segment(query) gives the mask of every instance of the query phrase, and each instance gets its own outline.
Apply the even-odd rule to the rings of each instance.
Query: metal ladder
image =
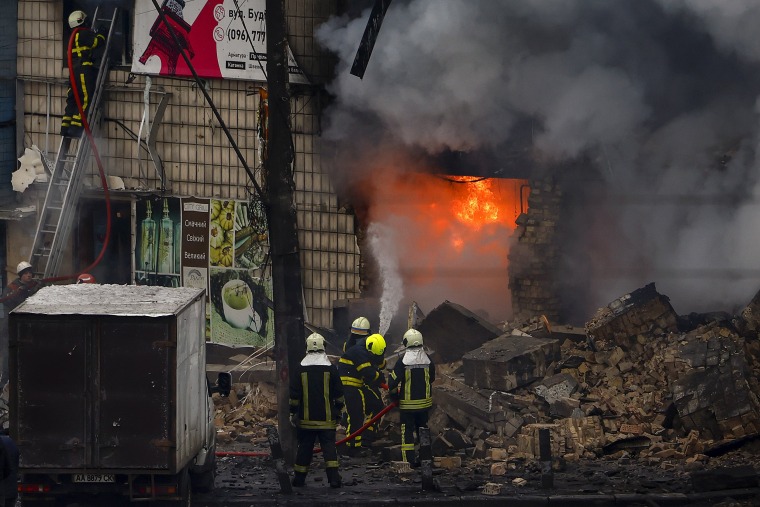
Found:
[[[62,137],[54,166],[50,171],[49,183],[43,207],[40,213],[29,261],[32,265],[36,276],[46,278],[55,277],[60,267],[64,245],[69,236],[81,193],[82,183],[91,149],[87,135],[83,132],[81,137]],[[101,115],[100,104],[108,74],[110,44],[118,15],[118,9],[114,8],[110,18],[98,18],[101,8],[97,7],[93,16],[93,28],[99,22],[108,24],[108,31],[97,78],[86,115],[87,121],[93,131],[97,128]]]

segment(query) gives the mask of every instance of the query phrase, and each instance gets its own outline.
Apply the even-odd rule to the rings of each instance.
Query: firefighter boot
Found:
[[[326,468],[327,478],[331,488],[340,488],[342,485],[342,479],[340,474],[337,468]]]
[[[305,484],[305,480],[307,475],[308,474],[304,472],[300,472],[296,471],[295,473],[294,471],[294,477],[292,481],[292,485],[295,487],[303,487],[307,484]]]

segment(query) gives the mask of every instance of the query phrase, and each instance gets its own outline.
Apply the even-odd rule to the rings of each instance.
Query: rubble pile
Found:
[[[542,316],[497,329],[460,306],[447,302],[429,314],[420,325],[437,366],[437,380],[434,386],[434,406],[429,419],[436,467],[450,469],[466,466],[486,469],[491,477],[508,475],[511,470],[539,460],[539,431],[549,429],[551,454],[555,464],[584,460],[634,460],[643,465],[697,471],[728,449],[734,449],[760,436],[760,402],[755,393],[760,392],[760,345],[756,330],[760,328],[760,295],[736,318],[722,314],[678,316],[668,301],[652,284],[619,298],[597,312],[583,329],[550,324]],[[215,398],[220,442],[266,443],[264,425],[276,425],[277,404],[274,384],[261,382],[235,384],[231,398]],[[394,410],[384,417],[382,428],[389,430],[381,456],[390,462],[400,459],[397,415]],[[474,346],[452,360],[451,351],[465,345]],[[468,340],[461,339],[462,332],[471,333]]]

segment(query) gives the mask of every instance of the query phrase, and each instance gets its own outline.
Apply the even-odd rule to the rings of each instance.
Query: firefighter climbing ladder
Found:
[[[35,274],[48,278],[57,276],[61,261],[61,250],[71,230],[91,149],[87,136],[84,132],[81,137],[62,137],[54,166],[51,170],[50,180],[44,204],[40,214],[30,257],[30,262],[34,268]],[[86,119],[91,128],[95,128],[100,118],[100,103],[108,73],[110,44],[119,9],[114,8],[110,18],[98,18],[101,8],[97,8],[94,13],[92,26],[103,26],[108,22],[108,30],[95,87],[91,97]]]

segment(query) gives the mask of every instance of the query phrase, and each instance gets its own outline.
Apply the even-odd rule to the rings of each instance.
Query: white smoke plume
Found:
[[[370,14],[332,19],[318,29],[318,40],[340,57],[336,79],[329,85],[337,100],[330,112],[325,137],[342,148],[335,162],[345,180],[379,167],[368,162],[392,153],[395,161],[429,159],[449,150],[490,153],[498,162],[518,139],[528,139],[530,151],[562,168],[563,160],[585,160],[567,177],[566,190],[573,204],[562,218],[567,225],[564,258],[558,268],[581,320],[609,301],[654,280],[678,312],[734,310],[746,304],[760,287],[760,258],[758,182],[758,96],[760,92],[760,39],[753,34],[760,21],[760,4],[754,0],[640,0],[620,3],[606,0],[395,0],[389,7],[363,80],[348,73]]]
[[[382,294],[380,300],[379,333],[384,336],[390,327],[391,321],[398,309],[404,294],[403,282],[398,269],[398,257],[394,230],[382,224],[372,223],[367,230],[370,246],[373,254],[379,267],[382,280]]]

